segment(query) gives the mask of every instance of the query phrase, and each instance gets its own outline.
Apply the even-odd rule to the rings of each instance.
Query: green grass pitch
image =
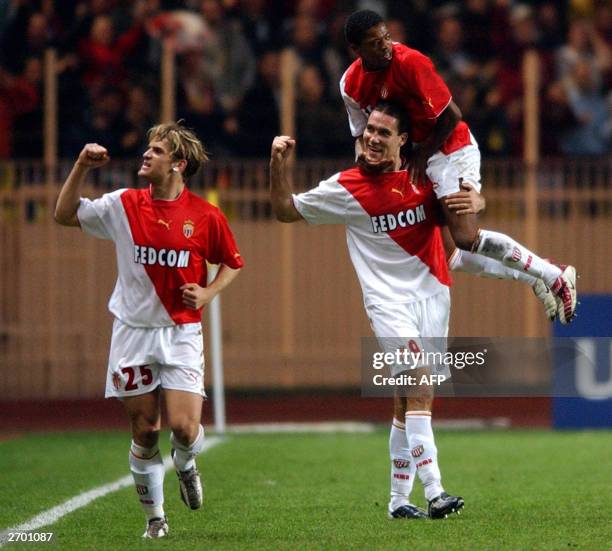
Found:
[[[118,550],[123,549],[237,550],[316,549],[461,550],[612,549],[612,512],[610,432],[492,431],[438,431],[437,440],[445,488],[466,498],[464,514],[441,521],[388,521],[386,515],[389,476],[387,444],[388,432],[382,430],[371,433],[232,435],[200,457],[199,464],[205,480],[206,503],[202,510],[191,512],[179,500],[176,476],[171,470],[166,474],[166,511],[169,517],[170,537],[157,541],[141,541],[145,522],[132,487],[110,494],[60,519],[57,523],[40,530],[55,532],[55,544],[7,544],[3,549],[26,548]],[[128,434],[116,432],[82,433],[27,435],[0,443],[0,531],[18,524],[80,493],[129,474],[127,463]],[[413,496],[423,506],[422,488],[417,481]],[[164,456],[170,451],[166,433],[161,442]]]

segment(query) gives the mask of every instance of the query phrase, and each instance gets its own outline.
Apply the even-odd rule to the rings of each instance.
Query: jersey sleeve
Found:
[[[233,235],[226,219],[221,211],[217,211],[216,216],[211,217],[209,232],[210,237],[209,250],[206,260],[213,264],[223,264],[233,269],[237,269],[242,268],[244,264]]]
[[[293,202],[295,207],[305,220],[310,224],[316,225],[325,224],[344,224],[346,220],[346,191],[338,182],[339,173],[326,180],[320,182],[318,186],[306,192],[293,195]]]
[[[345,85],[346,73],[340,81],[340,89],[342,98],[347,112],[351,134],[356,138],[363,134],[367,123],[367,116],[360,106],[358,102],[350,96],[348,94],[345,89]]]
[[[405,57],[402,63],[404,76],[407,80],[406,87],[421,100],[426,118],[435,119],[443,112],[452,100],[452,96],[447,86],[436,70],[431,60],[426,56],[417,52],[409,57]]]
[[[78,220],[81,227],[84,232],[98,238],[114,240],[115,236],[116,219],[121,215],[122,207],[120,196],[126,189],[120,189],[93,200],[81,198],[77,213]]]

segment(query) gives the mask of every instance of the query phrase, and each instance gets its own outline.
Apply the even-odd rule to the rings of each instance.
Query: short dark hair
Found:
[[[380,100],[374,108],[373,111],[378,111],[386,114],[398,120],[398,127],[399,133],[406,133],[410,134],[410,119],[407,110],[399,103],[387,100]]]
[[[363,39],[367,31],[373,27],[378,25],[384,22],[381,16],[377,13],[371,10],[361,10],[351,14],[347,19],[344,28],[344,35],[347,42],[352,45],[356,46],[360,46]]]

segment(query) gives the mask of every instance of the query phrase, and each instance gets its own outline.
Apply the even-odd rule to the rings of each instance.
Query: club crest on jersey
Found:
[[[395,468],[400,469],[408,468],[410,465],[410,461],[406,459],[401,459],[397,458],[392,460]]]
[[[426,214],[424,205],[420,204],[414,208],[407,209],[396,214],[384,214],[371,217],[372,229],[374,233],[393,231],[399,227],[404,228],[420,223],[426,220]]]
[[[115,389],[115,390],[119,390],[121,385],[121,378],[119,374],[117,373],[113,373],[112,378],[112,382]]]
[[[386,99],[387,98],[389,93],[387,88],[386,85],[383,85],[380,92],[380,96],[382,99]]]
[[[189,238],[193,235],[195,226],[194,227],[194,222],[190,220],[185,220],[183,226],[183,233],[185,237],[189,239]]]

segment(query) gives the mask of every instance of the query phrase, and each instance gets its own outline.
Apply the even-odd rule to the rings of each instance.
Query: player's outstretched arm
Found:
[[[68,177],[61,188],[54,214],[54,218],[57,223],[67,226],[79,226],[77,215],[77,211],[80,203],[80,187],[88,171],[92,168],[97,168],[102,166],[107,163],[110,159],[108,152],[105,148],[97,144],[87,144],[81,152]]]
[[[287,136],[278,136],[274,138],[271,149],[270,170],[270,198],[273,211],[277,219],[281,222],[289,223],[298,221],[303,219],[301,215],[295,207],[292,198],[292,188],[287,178],[286,171],[286,162],[293,149],[295,148],[295,140]]]

